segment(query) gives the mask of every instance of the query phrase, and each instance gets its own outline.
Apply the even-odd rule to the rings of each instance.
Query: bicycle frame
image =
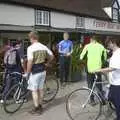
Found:
[[[87,104],[92,94],[92,93],[96,95],[97,95],[97,96],[100,100],[101,104],[102,103],[102,99],[100,95],[98,94],[100,93],[102,95],[100,91],[98,88],[97,92],[98,90],[98,93],[94,91],[95,87],[97,88],[96,85],[99,84],[105,84],[109,82],[97,82],[98,77],[96,73],[95,76],[94,82],[91,90],[90,88],[83,86],[82,88],[88,89],[90,92],[90,93],[87,99],[83,105],[82,106],[84,109]],[[104,96],[102,96],[102,97],[103,97]]]

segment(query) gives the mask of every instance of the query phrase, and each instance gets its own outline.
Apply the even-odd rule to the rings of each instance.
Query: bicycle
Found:
[[[0,72],[0,100],[2,96],[3,84],[3,80],[4,72]]]
[[[21,79],[21,74],[17,72],[13,72],[9,73],[9,71],[6,76],[6,80],[10,79],[11,81],[11,87],[15,84],[16,84],[18,80],[19,82],[20,77]],[[5,85],[4,86],[5,82],[4,84],[5,72],[7,71],[3,72],[0,72],[0,98],[2,98],[3,89]],[[9,89],[10,91],[10,88]]]
[[[107,90],[106,97],[103,94],[96,86],[97,84],[101,84],[105,87],[109,84],[108,81],[98,82],[97,81],[97,74],[95,74],[95,77],[94,82],[92,88],[93,89],[91,89],[87,87],[83,87],[79,89],[77,89],[73,91],[69,94],[67,99],[66,102],[66,110],[68,115],[71,120],[81,120],[79,119],[88,120],[98,120],[98,119],[100,116],[102,112],[102,108],[104,104],[105,107],[105,105],[109,105],[109,107],[111,110],[115,110],[115,108],[111,102],[109,101],[108,100],[108,92]],[[91,97],[94,96],[94,104],[91,104]],[[103,74],[102,74],[105,79],[106,81],[106,76]],[[109,89],[108,87],[107,89]]]
[[[27,79],[26,81],[25,77],[22,76],[22,77],[21,81],[13,86],[10,90],[5,97],[4,104],[3,104],[5,112],[8,113],[12,114],[13,113],[17,112],[22,106],[24,102],[24,101],[27,96],[29,92],[27,89]],[[59,83],[57,79],[51,79],[47,80],[47,78],[44,85],[44,95],[43,102],[46,103],[47,103],[53,100],[56,96],[59,90]]]

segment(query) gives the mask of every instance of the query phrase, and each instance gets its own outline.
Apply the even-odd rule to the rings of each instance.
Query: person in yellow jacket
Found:
[[[98,42],[97,41],[98,37],[94,35],[94,36],[91,37],[91,42],[85,46],[80,56],[81,61],[86,55],[87,57],[87,77],[88,87],[91,88],[92,88],[95,76],[94,71],[95,71],[102,68],[103,62],[104,61],[107,59],[107,55],[106,50],[103,45]],[[103,85],[99,84],[97,86],[100,91],[102,91],[102,86]],[[101,82],[101,76],[98,72],[98,81]],[[91,97],[91,102],[94,102],[94,96]]]

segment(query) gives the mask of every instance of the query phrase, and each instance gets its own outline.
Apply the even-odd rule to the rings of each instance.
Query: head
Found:
[[[16,42],[17,45],[21,45],[22,44],[22,40],[18,38],[18,40]]]
[[[32,31],[34,32],[30,32],[28,35],[29,38],[31,43],[37,42],[39,40],[39,36],[37,31]]]
[[[93,35],[91,38],[91,42],[95,42],[99,41],[99,36],[97,35]]]
[[[63,35],[64,40],[68,40],[69,39],[69,35],[66,31]]]
[[[118,38],[114,37],[110,37],[110,38],[106,40],[106,44],[108,48],[109,49],[114,50],[115,48],[120,46],[120,40]]]

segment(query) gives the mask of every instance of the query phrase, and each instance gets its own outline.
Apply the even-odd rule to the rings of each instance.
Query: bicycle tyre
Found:
[[[59,82],[56,78],[51,80],[46,80],[44,86],[44,93],[43,102],[46,103],[50,102],[55,99],[56,96],[59,90]],[[54,85],[55,88],[53,88]],[[51,96],[50,94],[51,92]]]
[[[19,104],[15,102],[19,100],[22,99],[21,95],[19,95],[19,99],[17,99],[16,101],[15,96],[14,96],[15,94],[19,94],[20,90],[22,90],[22,88],[20,84],[15,84],[15,85],[13,85],[13,87],[8,92],[6,95],[4,99],[4,103],[3,103],[3,106],[6,113],[9,113],[12,114],[16,112],[21,108],[24,102],[24,100],[22,101]],[[13,105],[14,104],[15,108],[14,109],[9,109],[8,107],[9,107],[9,105]],[[13,100],[14,103],[12,104],[11,103],[9,104],[8,102],[11,100]],[[18,90],[16,91],[16,90]],[[18,91],[18,93],[17,92]],[[15,92],[16,92],[16,93]],[[14,94],[13,94],[14,93]],[[21,93],[20,93],[21,94]]]
[[[76,112],[76,109],[78,108],[79,110],[78,111],[80,111],[80,109],[77,107],[80,106],[79,102],[80,103],[80,99],[83,99],[81,97],[83,97],[83,96],[85,97],[86,96],[87,97],[88,95],[87,94],[86,95],[84,94],[86,90],[89,93],[91,92],[91,90],[85,88],[80,88],[80,89],[75,90],[69,94],[69,96],[67,97],[67,100],[66,100],[66,110],[68,115],[71,120],[80,120],[80,119],[83,119],[83,120],[89,120],[89,118],[86,118],[86,119],[83,117],[84,114],[86,114],[86,113],[85,113],[81,115],[80,118],[74,118],[81,114],[81,113],[80,114],[76,114],[77,112]],[[102,104],[101,104],[101,101],[100,99],[96,93],[92,93],[92,95],[94,95],[94,97],[96,97],[96,99],[98,100],[97,102],[98,102],[98,109],[99,109],[95,115],[95,117],[91,119],[90,120],[97,120],[99,117],[101,113],[101,110],[102,110]],[[74,107],[72,109],[70,108],[70,99],[73,97],[74,100],[73,101],[75,100],[75,95],[77,95],[77,93],[79,93],[78,95],[79,95],[78,97],[80,96],[80,99],[78,99],[78,101],[79,103],[75,103],[75,104],[73,104]],[[74,116],[72,112],[76,112],[75,114],[75,117]],[[82,104],[86,101],[84,99]],[[83,93],[80,95],[80,93]],[[87,117],[88,117],[88,114],[87,114]],[[75,108],[75,110],[73,110]],[[89,104],[87,103],[90,106]],[[83,96],[82,95],[83,94]],[[76,104],[76,106],[75,105]],[[81,106],[83,106],[81,105]],[[88,112],[89,113],[89,111]],[[76,96],[77,97],[77,96]],[[91,107],[92,108],[92,107]],[[90,109],[91,110],[91,109]],[[81,116],[82,116],[82,117]],[[91,117],[91,116],[90,117]]]

